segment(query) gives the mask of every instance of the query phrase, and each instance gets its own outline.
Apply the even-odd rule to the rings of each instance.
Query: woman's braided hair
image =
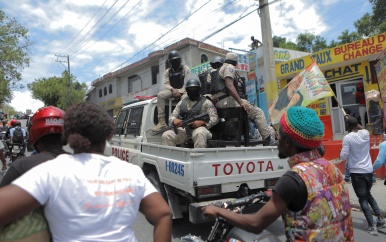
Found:
[[[64,118],[64,122],[63,141],[68,143],[72,149],[77,150],[80,152],[91,152],[91,150],[99,150],[106,141],[110,139],[114,133],[115,125],[113,118],[108,115],[108,113],[95,103],[87,102],[81,102],[83,103],[75,104],[66,110]]]

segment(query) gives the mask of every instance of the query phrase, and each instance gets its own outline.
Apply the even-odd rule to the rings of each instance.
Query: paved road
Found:
[[[380,230],[378,236],[371,235],[363,230],[367,227],[367,223],[362,212],[361,212],[357,197],[354,192],[351,184],[347,184],[350,194],[350,200],[353,210],[352,214],[354,229],[354,235],[355,241],[383,242],[386,241],[386,229]],[[201,236],[201,238],[207,238],[213,224],[214,223],[207,223],[196,225],[192,224],[186,219],[173,220],[173,242],[179,242],[181,237],[190,233],[194,235]],[[152,236],[153,226],[149,224],[142,214],[139,215],[135,224],[134,227],[138,241],[153,241]],[[384,215],[386,218],[386,186],[383,184],[384,180],[377,180],[372,189],[372,193]],[[276,235],[281,241],[285,241],[285,237],[283,225],[281,219],[280,218],[267,228],[267,230]],[[64,149],[71,153],[71,148],[66,146]],[[22,124],[24,128],[26,120],[20,120]],[[3,177],[0,173],[0,179]],[[30,155],[29,151],[26,155]]]

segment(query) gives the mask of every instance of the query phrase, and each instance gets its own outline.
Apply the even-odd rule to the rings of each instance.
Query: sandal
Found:
[[[3,171],[7,170],[7,166],[5,165],[2,166],[2,171]]]

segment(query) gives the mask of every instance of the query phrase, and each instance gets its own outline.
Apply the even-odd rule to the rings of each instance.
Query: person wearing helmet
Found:
[[[18,120],[15,124],[15,127],[11,128],[10,131],[10,142],[11,148],[14,144],[18,144],[21,145],[20,155],[23,157],[25,153],[25,151],[26,145],[24,141],[25,141],[27,134],[25,129],[23,128],[21,128],[21,124]]]
[[[0,186],[4,186],[9,184],[14,180],[35,166],[41,163],[54,158],[61,154],[66,153],[63,149],[61,139],[61,134],[63,130],[63,121],[64,111],[54,106],[50,106],[39,110],[35,113],[31,119],[29,130],[29,142],[37,153],[36,155],[19,159],[12,163],[6,174],[1,181]]]
[[[63,130],[63,121],[64,111],[53,106],[49,106],[41,109],[36,112],[30,120],[29,133],[29,141],[37,153],[38,154],[19,159],[13,162],[1,181],[0,188],[10,184],[15,180],[34,167],[42,163],[55,158],[59,155],[67,153],[63,149],[61,137]],[[43,220],[43,210],[40,208],[22,217],[17,223],[16,223],[4,228],[0,236],[0,240],[1,242],[4,236],[12,236],[13,230],[25,226],[25,221],[30,221],[32,217],[34,220],[39,219]],[[31,239],[31,241],[49,241],[49,236],[48,227],[44,227],[45,223],[41,222],[42,227],[40,227],[33,231],[35,228],[29,228],[32,230],[30,234],[19,234],[16,236],[21,236],[26,239]],[[39,236],[36,238],[32,236]]]
[[[106,143],[115,133],[116,126],[111,116],[99,105],[91,102],[81,102],[68,108],[63,118],[50,117],[45,119],[45,126],[52,126],[54,131],[56,126],[63,125],[62,139],[73,149],[74,154],[62,154],[51,160],[35,167],[9,185],[0,189],[0,228],[3,226],[38,207],[44,207],[44,214],[52,236],[52,241],[138,241],[132,228],[140,211],[153,225],[153,241],[171,241],[172,228],[171,211],[166,201],[146,177],[141,168],[128,162],[124,162],[117,157],[104,155]],[[22,224],[30,230],[33,224],[31,222]],[[21,231],[26,231],[21,229],[14,231],[14,235],[19,236]],[[40,152],[40,138],[35,144]],[[30,239],[22,241],[44,241],[41,239]],[[32,120],[32,129],[36,122]],[[6,241],[14,241],[8,237]],[[33,129],[31,133],[34,138]]]
[[[161,130],[167,126],[165,120],[165,108],[166,100],[173,98],[179,100],[185,93],[184,81],[185,77],[190,73],[190,68],[187,66],[182,64],[180,53],[176,50],[172,50],[168,55],[168,60],[170,67],[165,71],[164,76],[164,90],[160,91],[157,96],[158,123],[152,130],[152,131],[156,132]]]
[[[225,61],[225,58],[220,56],[215,56],[215,57],[211,59],[210,64],[211,68],[210,69],[210,73],[208,73],[207,80],[208,84],[209,82],[210,84],[212,79],[217,80],[218,74],[218,72],[221,67]],[[210,93],[214,91],[210,89],[213,86],[210,86],[209,91]]]
[[[238,93],[234,84],[235,72],[235,66],[237,65],[237,61],[238,57],[236,53],[230,52],[226,54],[225,63],[220,67],[217,81],[212,79],[211,87],[212,99],[217,109],[225,108],[236,107],[242,106],[248,114],[248,118],[253,121],[263,139],[267,141],[271,145],[275,145],[276,141],[271,139],[271,130],[267,124],[266,119],[262,110],[258,107],[251,105],[246,99],[241,99]]]
[[[207,145],[207,139],[211,139],[212,135],[208,129],[209,129],[219,122],[219,118],[215,107],[212,102],[200,94],[201,84],[197,75],[190,73],[187,79],[186,86],[187,96],[178,103],[173,111],[169,121],[178,128],[177,134],[172,130],[165,131],[162,135],[162,145],[175,146],[184,143],[191,138],[194,143],[194,148],[205,148]],[[181,127],[183,120],[197,116],[208,111],[209,117],[210,118],[208,122],[201,120],[197,120],[191,123],[190,125],[192,129],[192,137],[187,136],[186,130]]]
[[[367,112],[365,95],[364,91],[364,87],[362,82],[360,82],[356,84],[356,88],[355,97],[356,102],[359,106],[359,113],[361,121],[361,125],[362,127],[366,127],[365,116]]]

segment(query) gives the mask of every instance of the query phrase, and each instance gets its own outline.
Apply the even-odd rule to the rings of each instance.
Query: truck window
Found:
[[[116,126],[117,126],[115,134],[120,135],[124,134],[123,133],[124,127],[125,122],[126,124],[127,114],[128,114],[130,110],[128,109],[124,110],[121,110],[116,121]]]
[[[142,120],[143,106],[139,107],[137,107],[130,109],[130,111],[127,123],[124,127],[125,131],[125,135],[132,135],[137,136],[135,135],[140,135],[141,123]]]

